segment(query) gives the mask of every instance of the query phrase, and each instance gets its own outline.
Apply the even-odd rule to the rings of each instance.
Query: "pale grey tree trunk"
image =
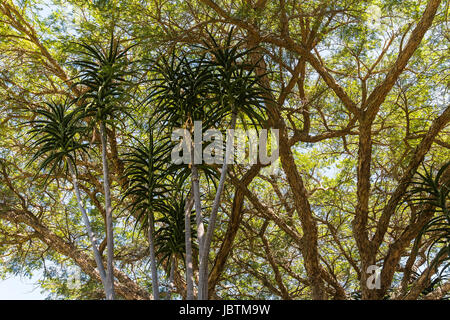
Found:
[[[200,249],[203,247],[204,239],[204,233],[205,235],[201,205],[201,201],[199,183],[199,178],[197,166],[193,163],[191,168],[192,172],[192,186],[194,198],[195,206],[196,217],[197,233],[197,237],[199,249],[199,261],[203,261],[203,255],[202,257],[203,251]],[[204,281],[202,273],[199,273],[199,278],[198,293],[199,297],[202,293],[200,284]]]
[[[149,213],[148,216],[148,222],[149,226],[148,231],[148,238],[150,250],[151,269],[152,277],[152,282],[153,296],[154,300],[159,300],[159,284],[157,266],[155,253],[154,236],[154,220],[153,213]]]
[[[233,112],[230,126],[233,131],[230,135],[227,140],[226,150],[220,178],[218,186],[213,204],[206,235],[203,245],[199,247],[200,254],[199,279],[199,300],[208,300],[208,262],[209,254],[212,238],[213,237],[218,210],[225,183],[230,156],[233,150],[234,130],[236,125],[237,113]]]
[[[94,255],[94,257],[99,273],[105,292],[106,296],[110,295],[109,288],[103,263],[102,258],[98,249],[97,240],[93,231],[92,230],[89,219],[86,213],[84,206],[83,206],[76,173],[72,163],[71,164],[70,159],[67,163],[72,177],[72,181],[77,199],[78,206],[82,214],[82,218],[86,228],[91,244]]]
[[[114,247],[113,229],[112,212],[111,197],[110,192],[109,173],[109,169],[107,161],[107,137],[106,128],[104,122],[100,122],[100,132],[102,148],[103,179],[104,184],[105,202],[106,219],[107,247],[107,277],[109,288],[109,293],[106,298],[109,300],[115,300],[113,267]]]
[[[192,244],[191,229],[191,225],[190,221],[192,208],[194,204],[194,195],[191,189],[190,197],[186,199],[185,208],[185,241],[186,251],[185,255],[186,263],[186,300],[193,300],[194,296],[193,291],[193,285],[194,281],[193,272]]]
[[[190,154],[191,162],[191,172],[192,188],[194,199],[196,215],[197,233],[197,237],[199,248],[203,247],[205,231],[202,213],[200,192],[199,179],[198,169],[194,161],[195,159],[195,152],[194,143],[191,139],[191,150]],[[199,274],[199,284],[203,282],[204,281],[203,276],[200,272]],[[203,253],[202,250],[199,250],[199,261],[201,261],[203,257],[202,256]],[[201,295],[201,289],[200,284],[198,287],[198,295]]]

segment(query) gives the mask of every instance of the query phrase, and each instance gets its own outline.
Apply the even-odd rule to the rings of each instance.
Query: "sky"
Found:
[[[40,293],[41,289],[35,284],[39,278],[36,276],[30,279],[18,276],[13,276],[5,280],[0,280],[0,300],[40,300],[45,299],[46,295]]]

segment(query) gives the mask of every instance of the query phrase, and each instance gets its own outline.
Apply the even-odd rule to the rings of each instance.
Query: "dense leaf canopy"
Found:
[[[215,299],[441,299],[449,297],[449,250],[450,120],[449,1],[347,0],[268,1],[194,0],[147,1],[127,0],[0,0],[0,273],[5,277],[19,274],[30,275],[45,270],[39,285],[49,298],[80,299],[103,299],[105,295],[73,188],[73,177],[64,170],[67,159],[76,166],[78,183],[93,232],[99,237],[99,251],[106,262],[106,219],[102,164],[101,124],[105,124],[114,226],[114,269],[116,297],[122,299],[152,299],[150,263],[146,213],[153,212],[161,297],[185,298],[187,294],[184,214],[189,211],[191,166],[170,167],[171,130],[178,127],[191,129],[194,120],[204,120],[203,127],[226,131],[235,112],[239,114],[236,129],[279,129],[279,158],[273,167],[251,162],[229,165],[208,258],[208,295]],[[202,214],[206,229],[217,190],[220,165],[199,165]],[[194,279],[198,279],[199,253],[195,216],[191,214]],[[70,286],[70,276],[81,271],[81,287]],[[370,271],[374,265],[379,271],[379,280]]]

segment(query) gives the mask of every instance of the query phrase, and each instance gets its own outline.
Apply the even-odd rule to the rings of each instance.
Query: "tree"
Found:
[[[50,169],[44,182],[46,184],[52,172],[57,173],[69,171],[80,211],[90,240],[95,260],[105,292],[106,296],[111,295],[110,289],[107,284],[106,274],[101,256],[98,249],[97,239],[91,227],[90,221],[83,204],[77,178],[77,153],[88,153],[88,144],[79,141],[85,132],[85,128],[81,124],[81,115],[75,111],[70,111],[71,104],[66,101],[63,103],[58,103],[50,102],[45,104],[46,107],[40,107],[33,111],[38,117],[28,123],[33,127],[28,132],[32,141],[31,148],[36,150],[30,162],[43,158],[39,166],[39,170],[41,171]]]
[[[204,229],[200,193],[198,165],[195,160],[195,148],[191,136],[196,121],[202,121],[202,126],[207,128],[221,117],[223,110],[219,109],[213,109],[208,103],[212,74],[209,66],[202,57],[193,59],[191,53],[187,52],[179,58],[173,53],[170,60],[163,57],[157,62],[153,63],[151,70],[155,76],[152,80],[152,89],[148,99],[149,103],[154,103],[158,121],[166,122],[168,128],[181,128],[188,131],[189,135],[183,137],[183,143],[188,145],[190,152],[189,170],[185,164],[176,164],[169,169],[174,172],[180,169],[178,181],[179,186],[191,175],[191,188],[196,209],[197,237],[200,249],[204,245]],[[186,258],[187,271],[186,276],[189,284],[188,299],[193,299],[192,270],[192,254],[187,247]],[[214,171],[207,166],[202,165],[207,176],[215,175]],[[190,226],[190,209],[186,207],[186,227]],[[190,243],[190,231],[186,230],[186,244]],[[201,262],[203,250],[199,249],[199,256]]]
[[[423,240],[424,236],[429,235],[431,243],[427,247],[428,252],[427,256],[429,261],[430,255],[435,255],[427,271],[428,272],[435,271],[438,265],[446,264],[442,266],[438,280],[445,273],[450,265],[449,261],[450,259],[450,212],[448,207],[450,198],[450,178],[449,174],[450,162],[446,162],[438,171],[435,176],[431,167],[429,171],[424,167],[424,173],[417,172],[417,178],[412,182],[412,186],[408,193],[408,204],[416,207],[421,218],[427,221],[419,234],[415,240],[415,250],[419,249],[419,243]],[[437,249],[436,253],[433,252]]]
[[[129,214],[137,216],[136,223],[142,223],[142,225],[147,226],[151,265],[153,296],[155,300],[159,300],[159,287],[157,267],[157,262],[155,252],[155,220],[154,216],[155,212],[166,212],[166,195],[170,190],[170,185],[168,182],[167,159],[172,147],[171,143],[163,138],[155,142],[153,136],[153,129],[150,125],[148,129],[148,140],[146,145],[138,140],[138,146],[131,147],[131,152],[125,154],[125,162],[128,164],[125,170],[125,176],[128,181],[128,188],[123,197],[132,197],[131,203],[128,206]]]
[[[73,64],[80,68],[79,80],[75,85],[87,88],[82,95],[77,99],[81,104],[78,110],[86,117],[91,117],[93,124],[99,124],[102,153],[103,179],[105,198],[106,221],[107,231],[107,279],[109,288],[107,300],[115,300],[113,267],[114,249],[113,218],[111,201],[110,182],[109,183],[110,172],[107,159],[107,124],[113,125],[119,111],[128,114],[123,104],[124,99],[128,98],[126,85],[127,81],[125,77],[131,73],[126,69],[128,64],[126,59],[126,55],[130,47],[120,51],[118,42],[112,34],[108,48],[104,49],[97,45],[80,44],[83,49],[80,53],[84,59],[74,61]]]
[[[209,61],[213,71],[213,85],[210,93],[214,109],[220,110],[220,114],[225,115],[230,112],[231,116],[230,127],[232,134],[227,136],[227,140],[225,153],[219,181],[211,211],[207,232],[203,245],[200,249],[202,251],[200,264],[199,277],[199,299],[208,300],[208,261],[211,243],[214,232],[220,201],[224,188],[227,171],[234,145],[234,132],[238,115],[245,117],[256,126],[262,127],[265,121],[264,116],[265,107],[267,92],[260,84],[260,77],[254,74],[256,66],[247,62],[249,54],[255,49],[240,51],[240,47],[243,43],[232,44],[233,29],[231,29],[225,42],[221,45],[210,35],[210,39],[211,44],[206,43],[202,49],[211,54]]]
[[[192,206],[188,204],[188,197],[180,190],[175,189],[172,196],[169,197],[167,202],[162,211],[162,217],[155,221],[161,225],[156,232],[155,240],[160,264],[166,263],[166,274],[169,275],[169,292],[168,296],[170,297],[174,289],[174,276],[177,266],[178,258],[186,263],[186,229],[194,231],[192,236],[189,235],[187,238],[191,241],[190,246],[194,246],[196,236],[195,231],[192,227],[195,223],[195,215],[189,214],[191,220],[189,229],[185,227],[185,210],[192,210]],[[187,267],[185,263],[185,271]]]

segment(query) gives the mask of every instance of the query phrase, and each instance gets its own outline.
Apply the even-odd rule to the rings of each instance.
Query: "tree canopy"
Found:
[[[193,299],[446,299],[450,293],[450,122],[449,1],[347,0],[245,0],[121,0],[0,0],[0,272],[3,277],[45,270],[39,285],[48,298],[79,299]],[[171,158],[173,129],[182,128],[194,136],[194,122],[202,120],[203,132],[213,128],[225,133],[226,129],[247,130],[278,129],[278,160],[270,167],[260,161],[230,164],[173,164]],[[79,272],[81,285],[70,285],[73,272]],[[206,150],[210,144],[194,142],[188,147]]]

